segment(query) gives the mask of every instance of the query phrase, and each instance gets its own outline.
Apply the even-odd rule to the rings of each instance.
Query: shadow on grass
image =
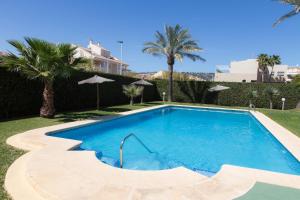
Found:
[[[157,105],[161,105],[163,103],[157,102],[147,102],[143,104],[141,104],[137,103],[132,106],[127,105],[123,105],[110,107],[101,107],[100,110],[90,110],[72,111],[68,111],[60,113],[57,114],[52,120],[65,123],[68,122],[72,122],[80,120],[92,119],[96,119],[100,117],[103,117],[111,115],[120,115],[117,113],[124,112],[143,108]],[[25,119],[31,117],[38,117],[36,116],[26,116],[22,118],[13,118],[4,120],[0,120],[0,122],[11,121],[9,120]]]
[[[124,112],[133,110],[134,109],[119,107],[107,107],[105,108],[101,108],[102,111],[115,113],[115,112],[119,113],[117,112]]]
[[[96,119],[100,117],[111,115],[117,115],[114,113],[103,113],[95,111],[96,112],[92,112],[74,113],[62,113],[58,115],[55,117],[58,121],[65,122],[72,122],[80,120],[92,119]]]

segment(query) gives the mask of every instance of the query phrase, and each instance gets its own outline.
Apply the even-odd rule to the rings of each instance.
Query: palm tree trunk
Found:
[[[44,81],[43,101],[43,102],[42,106],[40,110],[40,115],[41,117],[50,118],[54,117],[55,112],[54,101],[54,97],[53,82],[51,81],[46,81],[48,80]]]
[[[169,77],[168,92],[168,101],[171,102],[173,101],[173,66],[175,61],[174,57],[170,56],[168,58],[168,67]]]
[[[262,68],[258,67],[257,72],[257,81],[258,83],[262,83],[263,81],[263,75],[261,74],[263,74],[261,69]]]
[[[133,103],[133,97],[131,95],[130,100],[130,104],[132,107]]]
[[[270,66],[273,67],[271,69],[271,73],[269,75],[269,82],[272,82],[272,75],[274,71],[274,66]]]

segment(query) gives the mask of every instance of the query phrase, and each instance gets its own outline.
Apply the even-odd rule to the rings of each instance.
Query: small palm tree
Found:
[[[267,87],[264,91],[264,93],[267,97],[270,103],[270,109],[273,109],[273,101],[274,97],[279,95],[280,94],[278,89],[271,87]]]
[[[43,99],[43,103],[40,111],[40,116],[49,118],[54,116],[55,112],[54,101],[54,95],[53,82],[57,77],[61,77],[65,78],[69,77],[73,68],[86,62],[80,58],[74,58],[75,51],[76,47],[73,47],[69,44],[58,44],[56,45],[40,39],[25,37],[25,44],[19,41],[13,40],[7,41],[15,48],[18,53],[17,55],[10,52],[7,56],[2,56],[1,61],[4,66],[8,68],[8,70],[18,72],[24,75],[29,79],[37,79],[44,83]]]
[[[130,103],[131,107],[133,105],[133,101],[134,97],[136,97],[142,94],[144,88],[140,86],[131,85],[125,86],[127,85],[123,85],[123,92],[126,96],[130,97]]]
[[[173,100],[173,67],[176,60],[182,61],[184,57],[186,57],[194,61],[199,60],[205,61],[206,60],[198,55],[192,53],[194,52],[203,50],[198,46],[196,41],[192,39],[192,38],[187,29],[183,29],[178,23],[175,27],[169,26],[165,26],[165,32],[163,33],[157,31],[155,35],[156,40],[153,42],[148,42],[144,44],[143,52],[146,53],[151,54],[155,56],[165,56],[167,59],[169,77],[168,94],[168,100],[171,101]]]
[[[300,12],[300,0],[277,0],[280,2],[291,5],[292,7],[293,5],[293,10],[279,18],[273,25],[274,27],[286,19],[296,15]]]
[[[248,92],[248,96],[247,94],[249,101],[249,108],[252,108],[253,106],[253,102],[252,104],[253,100],[255,100],[258,96],[258,92],[257,91],[249,90]]]
[[[259,54],[257,60],[258,64],[257,79],[258,82],[264,82],[266,81],[266,77],[269,73],[268,67],[269,63],[269,56],[266,54]]]

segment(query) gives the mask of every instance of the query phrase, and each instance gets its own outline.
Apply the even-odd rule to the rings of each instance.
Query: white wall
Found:
[[[215,81],[234,82],[243,82],[244,80],[247,82],[256,81],[257,79],[257,75],[258,63],[256,59],[247,59],[249,60],[239,61],[234,61],[230,63],[229,69],[229,73],[220,73],[216,72],[215,75]],[[275,78],[280,76],[287,80],[287,76],[288,66],[286,65],[275,65],[273,68],[274,75],[271,77]],[[269,72],[271,73],[272,69],[271,67],[267,67],[269,68]]]
[[[221,82],[247,82],[256,81],[257,79],[257,75],[255,74],[251,74],[233,73],[215,73],[215,77],[214,81]]]
[[[255,74],[257,73],[258,63],[256,60],[257,59],[247,59],[249,60],[241,61],[234,61],[230,63],[230,73],[238,74],[240,73],[251,74]]]

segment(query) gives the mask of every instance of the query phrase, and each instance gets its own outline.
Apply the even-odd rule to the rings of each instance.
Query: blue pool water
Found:
[[[124,168],[130,169],[149,170],[155,170],[166,169],[183,166],[198,172],[203,173],[209,176],[219,171],[223,164],[228,164],[292,174],[300,175],[300,162],[298,161],[248,112],[182,107],[173,107],[171,106],[149,111],[77,128],[63,131],[51,134],[51,136],[73,139],[83,141],[79,148],[82,150],[91,150],[96,151],[97,158],[108,164],[119,167],[119,151],[120,143],[124,137],[130,133],[133,133],[140,138],[153,153],[149,153],[145,148],[132,137],[128,139],[124,146]]]

